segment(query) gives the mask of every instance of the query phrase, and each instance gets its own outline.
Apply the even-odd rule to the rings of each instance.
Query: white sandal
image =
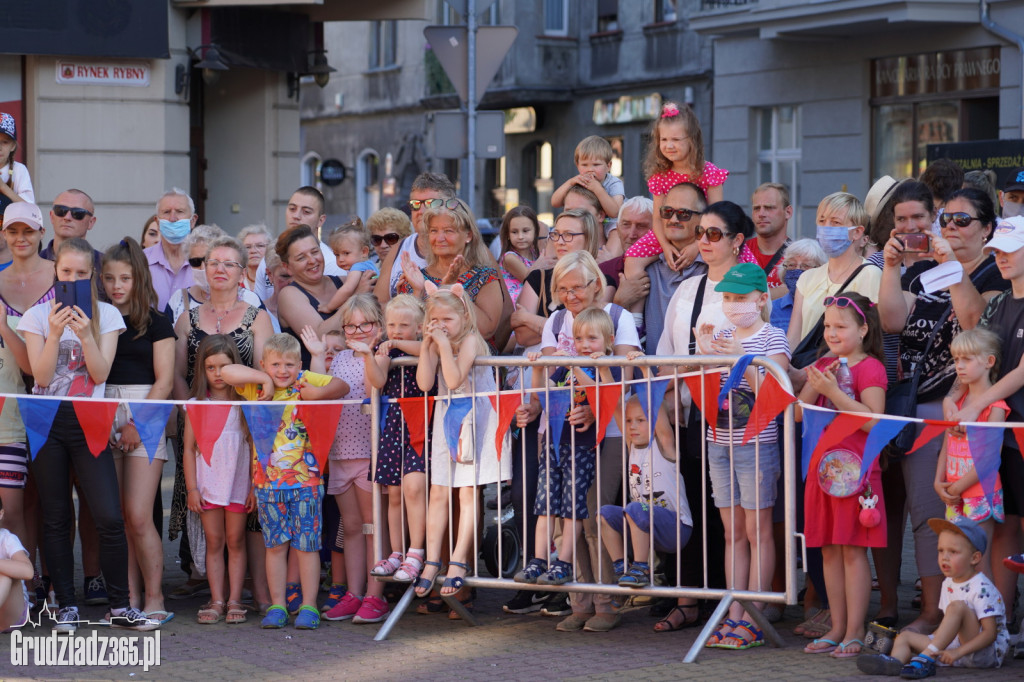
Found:
[[[394,575],[403,562],[403,555],[399,552],[393,552],[387,559],[383,559],[377,562],[371,570],[369,574],[379,577],[386,577]]]
[[[421,553],[411,552],[406,555],[405,559],[393,576],[396,581],[401,582],[415,582],[421,573],[424,563],[424,557]]]

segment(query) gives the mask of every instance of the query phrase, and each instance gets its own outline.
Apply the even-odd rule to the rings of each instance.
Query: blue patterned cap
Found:
[[[1007,177],[1003,187],[1003,192],[1012,191],[1019,191],[1024,190],[1024,167],[1012,169],[1010,173]]]
[[[937,535],[944,531],[952,532],[965,537],[968,541],[978,552],[985,553],[987,546],[987,537],[985,533],[977,523],[965,517],[958,517],[952,522],[944,518],[933,518],[928,520],[928,524]]]
[[[17,140],[15,120],[13,116],[7,113],[0,113],[0,132],[6,134],[16,141]]]

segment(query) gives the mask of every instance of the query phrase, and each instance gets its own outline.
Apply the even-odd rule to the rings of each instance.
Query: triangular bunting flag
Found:
[[[1013,434],[1018,446],[1020,452],[1024,457],[1024,427],[1018,427],[1012,429]]]
[[[378,404],[380,416],[378,427],[378,439],[383,433],[387,417],[391,404],[388,398],[382,394],[379,397]]]
[[[966,433],[970,452],[978,478],[990,507],[993,507],[993,498],[995,491],[995,486],[1000,466],[1004,427],[966,426]]]
[[[872,427],[865,444],[860,474],[862,480],[866,477],[870,468],[877,459],[882,449],[906,426],[907,422],[900,419],[881,419]]]
[[[912,453],[932,440],[943,433],[948,427],[957,425],[957,422],[952,422],[932,420],[925,420],[924,425],[922,430],[915,440],[908,454]]]
[[[241,407],[248,428],[253,440],[253,445],[256,451],[259,463],[265,468],[269,463],[276,437],[280,427],[286,404],[282,402],[264,402],[245,403]],[[204,451],[203,455],[209,466],[210,460]]]
[[[588,402],[598,421],[597,443],[602,442],[608,425],[613,417],[621,396],[622,384],[604,384],[599,387],[595,385],[585,387]]]
[[[397,401],[403,416],[409,436],[410,445],[422,458],[426,441],[426,430],[431,418],[435,398],[431,396],[422,396],[420,397],[397,398]]]
[[[18,396],[17,401],[23,422],[25,426],[32,460],[34,460],[39,450],[46,441],[56,413],[60,405],[60,401],[45,399],[36,399],[30,396]]]
[[[774,375],[768,374],[761,384],[749,419],[742,438],[742,443],[745,444],[761,432],[780,414],[785,410],[788,405],[796,401],[795,397],[783,388]]]
[[[740,357],[733,366],[726,378],[721,384],[717,401],[720,410],[729,410],[729,393],[739,387],[744,378],[744,374],[746,370],[753,361],[755,356],[751,354],[747,354]]]
[[[717,421],[718,409],[717,399],[721,388],[721,371],[708,372],[703,375],[694,375],[685,377],[684,380],[690,391],[693,405],[703,413],[705,422],[712,430],[713,435]]]
[[[305,427],[312,451],[320,470],[324,470],[328,454],[336,436],[343,404],[305,402],[296,406],[296,418],[302,422]]]
[[[802,459],[802,467],[803,479],[807,478],[811,456],[815,446],[819,441],[824,430],[835,419],[836,413],[828,411],[804,409],[803,414]]]
[[[645,387],[639,387],[638,394],[640,405],[649,424],[649,442],[654,439],[656,420],[658,414],[669,382],[669,378],[648,381]]]
[[[562,433],[573,398],[573,392],[571,387],[553,388],[547,392],[547,413],[550,437],[552,461],[557,462]]]
[[[502,457],[503,443],[511,422],[519,405],[523,403],[523,396],[517,393],[507,392],[499,392],[498,396],[489,396],[492,406],[498,414],[497,427],[495,437],[495,446],[499,461]]]
[[[463,427],[463,421],[473,408],[473,398],[464,396],[450,398],[443,420],[443,429],[451,457],[453,461],[457,460],[460,433]],[[465,428],[473,428],[471,423]]]
[[[98,457],[109,445],[112,427],[118,406],[118,402],[98,401],[73,401],[73,407],[86,439],[87,446],[94,457]]]
[[[141,445],[146,451],[151,464],[162,440],[165,436],[167,424],[175,405],[164,403],[135,403],[129,402],[128,406],[140,437]]]
[[[857,431],[868,422],[872,421],[873,417],[867,415],[852,413],[838,413],[833,421],[823,432],[811,456],[810,465],[811,470],[815,469],[820,458],[828,451],[837,446],[846,438]]]
[[[200,401],[193,401],[186,404],[185,409],[195,437],[197,446],[208,463],[212,455],[212,451],[215,444],[222,432],[232,405],[220,404],[211,404]]]

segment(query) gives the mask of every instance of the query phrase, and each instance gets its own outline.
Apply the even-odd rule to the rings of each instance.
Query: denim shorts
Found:
[[[641,532],[653,536],[654,551],[675,553],[685,547],[692,533],[692,527],[681,523],[678,513],[667,508],[655,505],[652,513],[646,502],[633,502],[628,503],[625,508],[614,505],[601,506],[600,514],[614,531],[623,535],[627,514]],[[653,515],[653,530],[650,522]],[[679,545],[677,549],[677,530]]]
[[[550,469],[548,458],[541,454],[538,469],[538,482],[533,514],[540,516],[551,516],[568,519],[584,520],[589,518],[587,495],[595,479],[596,471],[596,451],[594,447],[584,446],[576,446],[575,451],[570,443],[563,442],[559,447],[559,461],[550,460]]]
[[[709,442],[707,446],[709,472],[712,484],[715,504],[718,509],[738,505],[747,510],[772,508],[775,503],[777,490],[776,482],[780,474],[780,458],[777,442],[758,444],[760,471],[755,465],[755,444],[728,446]],[[730,450],[732,458],[732,468],[730,471]]]
[[[266,547],[271,548],[290,542],[292,547],[299,551],[310,552],[319,551],[321,547],[322,502],[324,493],[323,484],[313,487],[291,488],[286,489],[256,488],[257,507],[264,540]]]

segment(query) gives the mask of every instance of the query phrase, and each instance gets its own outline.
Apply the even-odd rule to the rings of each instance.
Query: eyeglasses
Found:
[[[205,262],[205,257],[191,257],[187,259],[189,264],[192,268],[202,268]]]
[[[387,233],[382,235],[371,235],[371,240],[374,245],[378,246],[386,242],[389,246],[393,246],[400,241],[401,237],[398,233]]]
[[[590,280],[585,285],[566,288],[560,287],[555,290],[556,295],[560,297],[571,295],[575,298],[580,299],[583,293],[595,280]]]
[[[847,297],[841,297],[829,296],[824,299],[824,305],[826,308],[834,305],[840,308],[853,307],[866,322],[866,316],[862,309],[852,300]],[[874,303],[869,303],[869,308],[874,306]]]
[[[351,324],[342,325],[342,328],[346,335],[354,334],[358,332],[365,333],[372,330],[376,323],[371,321],[357,325]]]
[[[265,250],[268,245],[265,241],[262,243],[257,243],[246,245],[245,247],[247,251],[254,251]]]
[[[699,225],[694,229],[698,240],[706,236],[708,242],[714,243],[719,241],[724,237],[731,237],[732,235],[717,227],[712,227],[706,228]]]
[[[972,216],[965,212],[956,212],[954,213],[944,213],[939,216],[939,222],[941,227],[947,227],[950,222],[954,223],[955,226],[959,228],[966,228],[974,221],[979,219]]]
[[[418,210],[422,207],[430,209],[434,209],[443,207],[452,210],[459,208],[460,202],[456,199],[447,199],[434,198],[423,200],[409,200],[408,203],[412,210]]]
[[[233,261],[229,261],[207,260],[206,263],[207,268],[212,269],[216,269],[222,266],[225,270],[240,269],[243,267],[240,263]]]
[[[702,212],[684,208],[678,209],[668,206],[662,206],[660,210],[660,217],[665,220],[671,220],[674,214],[678,222],[688,222],[695,215],[702,215]]]
[[[551,231],[548,236],[551,240],[556,243],[562,242],[565,243],[571,242],[575,238],[586,234],[582,232],[559,232]]]
[[[73,219],[79,221],[83,220],[87,217],[93,215],[93,213],[84,208],[70,207],[62,205],[53,205],[52,210],[55,215],[59,217],[65,217],[69,211]]]

